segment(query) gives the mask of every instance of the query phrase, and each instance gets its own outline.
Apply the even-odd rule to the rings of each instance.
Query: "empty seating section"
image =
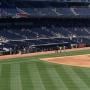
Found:
[[[50,1],[63,2],[90,2],[90,0],[14,0],[17,1]]]
[[[75,8],[74,10],[80,15],[86,15],[86,16],[90,15],[90,8]]]
[[[81,15],[81,16],[86,15],[86,16],[90,15],[90,8],[56,8],[50,7],[52,8],[26,8],[22,9],[24,8],[21,9],[25,11],[28,13],[33,16],[62,16],[60,15],[68,16]]]
[[[19,10],[16,9],[18,8],[11,8],[13,9],[9,8],[3,9],[0,11],[2,15],[0,15],[0,16],[7,15],[7,16],[10,15],[12,16],[12,18],[16,16],[18,12],[19,13],[25,13],[32,16],[77,16],[75,15],[84,16],[90,16],[90,8],[58,8],[54,7],[44,8],[36,8],[32,7],[34,8],[30,7],[32,8],[19,8]]]
[[[10,15],[15,16],[16,14],[16,9],[14,8],[10,9],[12,8],[8,8],[4,10]]]
[[[56,12],[57,12],[63,15],[74,15],[73,12],[69,9],[71,8],[56,8]]]

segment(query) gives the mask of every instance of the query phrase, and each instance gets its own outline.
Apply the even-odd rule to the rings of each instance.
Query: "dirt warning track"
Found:
[[[69,65],[74,66],[85,67],[89,67],[90,69],[90,54],[85,54],[87,55],[83,55],[69,56],[59,57],[51,58],[47,58],[41,59],[41,60],[53,63],[60,64]]]

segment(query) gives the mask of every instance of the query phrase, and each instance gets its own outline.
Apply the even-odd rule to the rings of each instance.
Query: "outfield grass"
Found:
[[[77,55],[86,54],[90,54],[90,50],[83,50],[81,51],[66,52],[61,54],[56,54],[40,55],[32,57],[23,58],[13,59],[5,61],[1,61],[0,64],[0,90],[90,90],[90,68],[83,68],[70,66],[64,65],[59,65],[46,62],[38,60],[41,58],[54,57],[60,56]]]

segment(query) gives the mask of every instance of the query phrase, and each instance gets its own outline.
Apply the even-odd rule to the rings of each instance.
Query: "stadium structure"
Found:
[[[90,0],[0,0],[0,90],[90,90]]]
[[[1,0],[0,3],[0,52],[4,52],[2,53],[5,54],[12,52],[13,53],[19,53],[20,50],[23,53],[28,53],[32,52],[56,50],[59,47],[71,48],[74,47],[89,47],[90,45],[90,1],[88,0],[5,0]]]

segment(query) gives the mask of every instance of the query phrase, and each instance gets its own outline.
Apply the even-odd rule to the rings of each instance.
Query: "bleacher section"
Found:
[[[69,47],[69,45],[74,44],[85,44],[90,45],[90,25],[88,20],[84,22],[78,20],[75,22],[72,18],[72,20],[69,18],[74,17],[73,18],[78,17],[80,17],[78,16],[87,18],[88,16],[90,19],[90,7],[88,6],[78,6],[78,7],[74,5],[69,6],[67,5],[63,7],[56,4],[57,5],[54,5],[50,4],[50,3],[52,0],[48,0],[50,1],[49,4],[48,3],[43,6],[35,6],[37,3],[36,2],[34,6],[31,5],[28,7],[20,7],[19,3],[16,3],[11,6],[7,7],[7,4],[6,7],[2,5],[0,7],[0,19],[11,19],[8,23],[4,22],[0,22],[0,37],[3,37],[6,42],[5,41],[1,41],[2,44],[0,46],[3,51],[5,49],[12,49],[16,51],[17,51],[21,50],[25,48],[26,50],[29,49],[29,51],[31,47],[34,48],[39,47],[43,48],[45,47],[50,48],[49,46],[53,47],[53,48],[57,46],[61,46],[65,45]],[[63,22],[62,23],[61,16],[64,16],[68,18],[72,21],[67,21],[67,22],[63,20]],[[27,21],[29,22],[24,21],[24,20],[29,19],[29,20],[33,18],[38,18],[39,20],[40,21]],[[23,19],[23,20],[20,24],[17,20],[21,20],[19,19]],[[59,20],[57,22],[55,21],[53,21],[57,18],[57,16]],[[63,0],[57,0],[57,2],[61,1]],[[52,20],[49,22],[50,17]],[[47,19],[48,17],[48,20],[44,21],[44,20]],[[30,22],[33,23],[29,25]],[[3,46],[5,48],[3,49],[2,48]],[[21,0],[21,1],[25,1],[25,0]],[[42,19],[43,17],[44,19],[43,21]],[[30,1],[28,0],[26,0],[26,1]],[[76,3],[77,0],[75,0]],[[45,1],[47,0],[42,0]],[[37,1],[39,0],[35,0]],[[30,0],[31,1],[33,0]],[[56,0],[53,0],[54,1]],[[38,4],[39,5],[39,2]],[[54,20],[53,19],[54,17]],[[73,23],[74,22],[76,23]],[[27,24],[28,23],[28,26]]]
[[[71,17],[77,16],[81,16],[85,17],[86,16],[90,17],[90,8],[75,8],[77,7],[73,8],[55,8],[52,7],[48,8],[15,8],[11,9],[11,8],[2,9],[0,15],[1,18],[6,16],[10,16],[11,18],[15,18],[30,17],[51,17],[49,16],[53,17],[66,16],[73,16]]]
[[[64,16],[69,17],[73,16],[71,17],[79,17],[77,16],[86,17],[86,16],[90,17],[90,5],[89,3],[84,5],[82,3],[78,5],[78,3],[76,4],[70,3],[72,4],[68,3],[64,3],[67,2],[72,2],[72,0],[71,1],[65,0],[65,2],[62,0],[51,0],[47,2],[47,0],[40,1],[38,0],[30,0],[30,3],[29,0],[21,0],[21,1],[19,0],[21,2],[13,2],[13,0],[11,4],[11,1],[7,2],[4,1],[0,2],[0,18],[6,17],[7,19],[7,17],[16,18],[29,17],[27,18],[34,17],[59,17]],[[80,2],[81,0],[73,0],[73,2],[78,2],[78,1]],[[82,0],[83,3],[84,2],[90,2],[87,0]],[[53,1],[55,2],[50,2]],[[15,0],[17,1],[19,1],[17,0]]]

